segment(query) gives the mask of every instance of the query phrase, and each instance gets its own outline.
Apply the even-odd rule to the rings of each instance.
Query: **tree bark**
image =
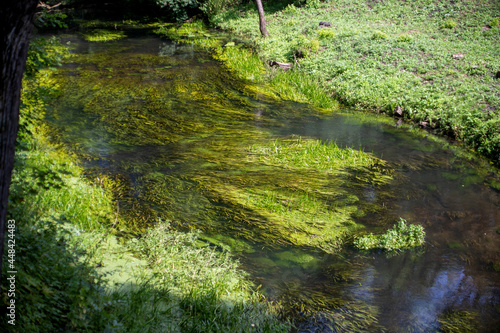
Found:
[[[261,0],[256,0],[257,7],[259,16],[260,27],[260,31],[263,37],[270,35],[269,34],[266,28],[265,17],[263,7]]]
[[[0,9],[0,51],[1,55],[0,62],[1,75],[0,80],[0,284],[1,282],[3,256],[9,188],[14,161],[15,146],[19,121],[20,92],[28,48],[29,40],[33,19],[37,4],[37,0],[4,0]],[[15,221],[20,223],[23,221]]]

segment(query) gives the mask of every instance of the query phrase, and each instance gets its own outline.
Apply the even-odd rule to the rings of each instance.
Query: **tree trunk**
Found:
[[[259,16],[260,26],[260,31],[263,37],[264,36],[270,35],[269,34],[266,29],[265,17],[263,7],[261,0],[256,0],[257,7]]]
[[[0,9],[0,50],[1,54],[0,63],[1,74],[0,81],[0,284],[2,275],[1,273],[6,225],[6,217],[10,182],[14,159],[15,146],[19,121],[20,94],[32,23],[37,3],[37,0],[3,0]],[[15,221],[19,224],[24,221]]]

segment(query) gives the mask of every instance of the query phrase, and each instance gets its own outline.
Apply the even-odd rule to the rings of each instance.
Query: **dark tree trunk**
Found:
[[[36,0],[3,0],[0,9],[0,50],[1,54],[0,65],[1,72],[0,83],[0,282],[4,246],[7,207],[10,182],[14,159],[15,146],[18,128],[21,84],[26,60],[30,33],[37,2]]]
[[[257,7],[259,16],[260,27],[260,31],[262,35],[262,36],[266,37],[265,36],[269,35],[266,28],[265,17],[263,7],[261,0],[256,0]]]

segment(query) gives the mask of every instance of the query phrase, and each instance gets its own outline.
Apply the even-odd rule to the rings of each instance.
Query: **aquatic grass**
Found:
[[[353,218],[364,214],[365,209],[370,209],[352,192],[359,180],[379,187],[393,179],[384,171],[370,171],[379,160],[368,154],[338,147],[333,143],[325,143],[315,140],[298,137],[287,139],[270,140],[264,136],[259,139],[262,143],[250,145],[244,149],[233,150],[225,145],[210,151],[204,151],[204,159],[218,162],[214,165],[208,165],[201,170],[189,172],[186,176],[196,182],[205,195],[213,201],[225,205],[217,208],[217,216],[225,216],[232,221],[230,226],[225,223],[226,217],[203,225],[208,230],[224,230],[224,234],[232,234],[236,237],[270,245],[277,244],[310,247],[331,253],[341,249],[345,239],[356,230],[362,227],[354,222]],[[358,170],[356,179],[350,177],[352,170]],[[226,206],[232,209],[222,208]]]
[[[301,102],[309,103],[320,108],[331,110],[338,108],[338,104],[327,95],[323,86],[315,80],[300,72],[293,72],[285,73],[280,70],[274,71],[264,66],[262,61],[252,50],[245,48],[243,44],[237,44],[233,42],[227,42],[223,43],[221,39],[214,36],[200,23],[183,24],[180,28],[164,27],[154,31],[160,36],[181,42],[194,44],[211,50],[214,58],[222,61],[225,67],[240,78],[264,85],[265,89],[260,89],[259,93],[273,98],[276,93],[281,98]],[[317,52],[319,48],[319,40],[314,39],[302,41],[301,47],[304,52]],[[256,85],[248,86],[249,90],[255,89]]]
[[[232,46],[228,46],[215,48],[213,51],[216,59],[223,61],[224,66],[228,67],[230,70],[235,72],[239,77],[259,83],[263,82],[265,70],[263,65],[259,58],[249,50],[242,47]]]
[[[42,121],[47,102],[56,95],[33,97],[46,90],[39,88],[48,82],[36,76],[37,84],[24,84],[21,133],[9,197],[9,218],[16,219],[16,309],[24,315],[16,319],[16,327],[21,331],[111,331],[115,332],[162,331],[221,331],[244,332],[255,329],[267,332],[287,332],[290,326],[287,321],[278,321],[278,309],[263,301],[229,252],[220,252],[200,240],[196,234],[175,232],[162,222],[139,239],[124,237],[117,241],[116,236],[130,233],[124,222],[132,216],[115,209],[110,188],[122,188],[123,177],[99,174],[96,182],[85,177],[83,170],[75,161],[77,157],[53,141],[58,137]],[[10,327],[3,316],[0,322],[1,330]],[[108,228],[113,218],[117,233]],[[116,190],[126,193],[129,189]]]
[[[332,141],[324,143],[319,140],[304,139],[301,137],[293,137],[287,140],[281,139],[276,139],[273,144],[268,146],[256,145],[251,146],[249,150],[251,154],[249,158],[258,160],[267,164],[278,165],[283,167],[298,168],[307,168],[332,172],[337,172],[341,169],[353,166],[359,167],[362,166],[368,167],[376,163],[384,163],[372,155],[361,151],[350,148],[342,148]]]
[[[291,71],[285,72],[281,70],[276,70],[271,75],[270,83],[273,88],[280,97],[286,100],[291,100],[303,103],[309,103],[328,112],[339,109],[339,103],[329,97],[325,92],[325,90],[321,83],[300,71]]]
[[[447,333],[462,332],[481,332],[484,328],[479,321],[478,314],[474,312],[462,310],[462,311],[455,310],[451,310],[444,313],[438,318],[438,322],[442,331]]]
[[[358,238],[353,242],[355,247],[362,250],[381,249],[391,252],[421,246],[425,243],[425,233],[423,227],[419,225],[407,224],[407,220],[401,219],[390,229],[386,233],[379,235],[373,235],[372,233]]]
[[[116,40],[121,39],[126,37],[125,31],[115,30],[95,29],[89,32],[87,31],[83,33],[82,34],[84,39],[90,42],[107,42]]]

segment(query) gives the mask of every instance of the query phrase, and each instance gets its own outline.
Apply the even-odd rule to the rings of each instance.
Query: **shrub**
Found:
[[[192,12],[198,8],[198,0],[156,0],[156,3],[162,7],[167,7],[173,14],[174,19],[180,22],[187,20]]]

